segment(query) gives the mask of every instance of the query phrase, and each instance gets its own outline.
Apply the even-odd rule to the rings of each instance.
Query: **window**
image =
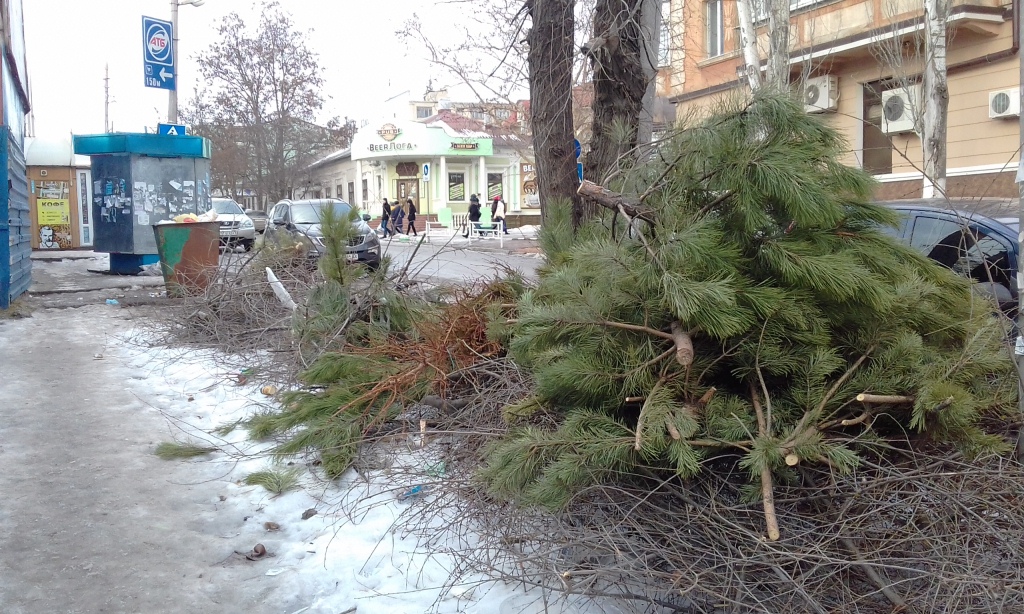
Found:
[[[496,196],[503,196],[503,175],[500,173],[487,173],[487,181],[488,191],[487,196],[488,200],[492,200]]]
[[[707,57],[715,57],[724,54],[724,33],[723,8],[724,0],[708,0],[705,2],[706,24],[705,37]]]
[[[448,200],[453,201],[466,201],[465,184],[465,173],[448,173]]]
[[[344,199],[343,184],[338,184],[335,188],[335,193],[337,198]],[[352,196],[350,191],[349,199],[351,200]]]
[[[416,106],[416,115],[417,119],[424,119],[428,118],[432,116],[432,108],[428,106]]]
[[[915,219],[911,237],[911,245],[925,254],[931,259],[951,269],[957,274],[977,281],[983,290],[1003,303],[1010,301],[1012,282],[1010,247],[994,233],[990,233],[983,227],[972,227],[968,230],[960,221],[922,215]]]
[[[487,121],[487,115],[484,111],[480,110],[471,110],[470,115],[471,119],[482,121]]]
[[[324,188],[324,197],[327,198],[331,198],[332,195],[330,186],[328,186]]]
[[[287,205],[283,204],[279,204],[272,210],[271,217],[273,223],[286,223],[288,219],[288,209]]]
[[[887,174],[892,172],[893,147],[892,142],[882,130],[882,117],[883,111],[881,99],[882,86],[878,83],[864,85],[864,101],[862,129],[862,165],[864,170],[872,174]]]
[[[500,120],[508,120],[511,116],[511,111],[508,109],[495,109],[495,117]]]
[[[367,179],[362,179],[362,188],[361,195],[362,197],[360,202],[363,204],[367,203],[369,200],[369,187]]]
[[[669,66],[671,62],[671,24],[670,20],[671,4],[668,0],[661,3],[661,20],[659,26],[659,39],[658,66],[661,67]]]
[[[349,201],[353,203],[355,202],[356,198],[354,184],[354,182],[348,182],[347,192]]]

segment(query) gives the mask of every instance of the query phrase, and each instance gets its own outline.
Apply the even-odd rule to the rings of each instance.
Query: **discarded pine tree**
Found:
[[[783,96],[759,95],[743,107],[723,112],[679,134],[621,190],[639,196],[629,198],[585,182],[580,191],[609,211],[573,234],[568,223],[546,225],[545,238],[549,261],[536,288],[521,297],[510,353],[537,378],[537,397],[521,405],[547,408],[560,417],[557,429],[530,424],[516,429],[491,448],[483,473],[492,494],[558,510],[592,486],[629,480],[631,476],[687,479],[705,471],[742,469],[748,477],[750,498],[761,501],[768,537],[775,541],[786,529],[785,518],[777,518],[773,498],[776,484],[798,481],[798,466],[826,465],[836,472],[849,472],[863,460],[884,454],[889,438],[953,445],[968,457],[1007,452],[1007,440],[982,428],[983,418],[1012,410],[1017,385],[1002,326],[987,303],[972,294],[969,283],[887,236],[885,230],[898,222],[895,212],[870,202],[872,181],[865,173],[839,163],[845,145],[839,134]]]

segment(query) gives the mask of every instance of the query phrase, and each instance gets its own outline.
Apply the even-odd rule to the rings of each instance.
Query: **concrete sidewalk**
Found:
[[[118,300],[129,296],[144,297],[163,292],[165,286],[161,276],[120,276],[94,272],[109,270],[109,256],[105,253],[79,251],[37,251],[32,253],[32,284],[29,289],[28,302],[37,307],[78,307],[90,304],[104,303],[108,299]]]

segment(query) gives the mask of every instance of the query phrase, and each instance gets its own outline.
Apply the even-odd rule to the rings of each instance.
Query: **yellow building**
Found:
[[[922,110],[918,99],[922,66],[923,0],[791,0],[791,80],[800,87],[807,111],[817,113],[846,136],[849,146],[846,163],[869,170],[880,183],[876,196],[881,199],[921,197],[923,164],[920,139],[915,130]],[[1020,156],[1019,95],[1020,33],[1017,26],[1021,0],[954,0],[948,24],[948,83],[949,87],[947,192],[950,197],[1017,197],[1015,177]],[[659,73],[658,91],[677,105],[677,117],[708,107],[721,98],[742,93],[743,62],[735,0],[673,0],[663,5],[669,17],[669,59]],[[767,48],[764,20],[756,23],[762,59]]]

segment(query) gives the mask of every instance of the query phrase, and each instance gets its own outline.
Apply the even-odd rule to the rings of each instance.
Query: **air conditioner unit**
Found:
[[[1017,88],[1003,90],[989,92],[989,106],[988,111],[990,119],[1009,118],[1015,118],[1020,116],[1020,95]]]
[[[838,78],[832,74],[808,79],[804,88],[804,110],[808,113],[819,113],[829,111],[835,111],[837,107],[839,94],[838,87]]]
[[[921,110],[921,86],[917,84],[882,92],[882,131],[887,134],[896,134],[916,131],[918,127],[916,119],[919,115]]]

